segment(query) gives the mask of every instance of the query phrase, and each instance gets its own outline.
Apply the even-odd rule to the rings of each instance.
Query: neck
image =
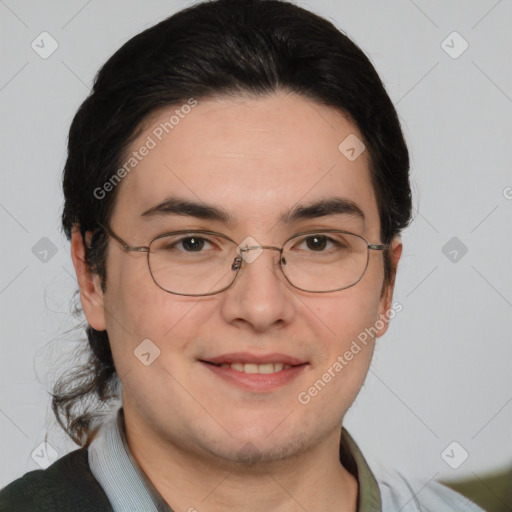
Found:
[[[126,420],[126,435],[130,449],[135,459],[162,497],[173,509],[194,512],[240,511],[249,512],[267,510],[282,512],[313,510],[356,512],[358,486],[356,478],[341,464],[338,456],[341,428],[333,432],[316,446],[297,456],[269,463],[242,463],[221,459],[207,452],[199,453],[180,443],[174,443],[157,436],[142,422],[134,421],[130,418]]]

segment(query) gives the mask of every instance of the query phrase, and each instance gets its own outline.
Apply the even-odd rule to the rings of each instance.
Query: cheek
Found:
[[[317,325],[318,342],[322,347],[319,364],[315,373],[323,373],[335,364],[334,372],[339,373],[350,374],[356,381],[360,381],[358,374],[366,375],[373,351],[375,335],[375,325],[379,318],[380,306],[380,284],[375,281],[363,280],[353,287],[319,299],[310,311],[309,320]],[[335,363],[340,361],[344,369],[340,369]]]
[[[372,329],[378,316],[378,308],[376,304],[370,309],[367,303],[354,304],[351,300],[339,307],[327,310],[324,318],[331,331],[330,336],[319,340],[323,347],[323,353],[315,372],[316,375],[324,375],[323,380],[329,380],[329,376],[324,374],[328,372],[344,376],[333,380],[345,382],[342,386],[348,389],[357,387],[363,382],[369,367],[373,352],[375,339]]]
[[[328,295],[313,298],[309,310],[315,314],[310,317],[311,322],[315,321],[328,341],[328,347],[342,349],[353,340],[357,338],[361,332],[375,324],[378,319],[381,306],[381,294],[382,280],[369,274],[364,276],[362,280],[353,287]]]
[[[339,423],[361,389],[369,369],[374,349],[374,337],[371,330],[378,318],[379,304],[379,294],[364,293],[364,286],[358,289],[356,287],[342,291],[338,296],[326,297],[311,310],[314,314],[310,315],[310,322],[316,322],[318,335],[317,340],[319,347],[316,361],[308,378],[306,385],[297,396],[299,403],[321,412],[325,421],[331,420]]]
[[[200,298],[182,297],[168,293],[158,287],[151,277],[145,260],[125,262],[121,260],[113,261],[107,274],[107,290],[105,294],[105,306],[107,313],[107,329],[118,371],[123,365],[125,372],[134,362],[134,351],[143,341],[148,339],[158,347],[162,356],[186,349],[189,340],[194,338],[199,326],[203,325],[212,307],[207,307],[207,302]]]

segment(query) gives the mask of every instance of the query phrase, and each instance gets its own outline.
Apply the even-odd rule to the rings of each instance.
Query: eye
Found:
[[[325,250],[326,246],[327,246],[328,240],[327,236],[318,234],[316,235],[309,236],[303,241],[305,241],[307,248],[313,251],[321,251]]]
[[[297,253],[301,253],[305,256],[315,254],[319,256],[322,255],[331,256],[335,254],[339,255],[351,249],[351,241],[348,236],[341,233],[323,233],[318,233],[306,234],[295,239],[293,245],[289,248]]]
[[[200,254],[214,249],[218,246],[214,242],[198,234],[191,233],[189,234],[171,235],[165,236],[157,240],[153,245],[153,251],[163,251],[169,255],[173,254],[176,255],[180,253],[183,255],[195,253]]]
[[[188,252],[200,252],[204,247],[207,242],[207,240],[203,238],[195,236],[191,236],[180,239],[176,244],[176,245],[180,244],[183,249]]]
[[[317,252],[319,253],[338,248],[340,244],[332,238],[324,234],[312,234],[299,239],[297,246],[297,250],[306,250],[312,252]]]
[[[170,258],[196,258],[201,258],[223,257],[227,253],[231,254],[235,243],[220,233],[197,231],[182,232],[168,233],[154,239],[151,245],[151,250],[153,253],[160,252]]]

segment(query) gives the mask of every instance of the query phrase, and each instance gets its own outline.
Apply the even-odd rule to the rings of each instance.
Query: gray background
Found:
[[[372,464],[383,464],[429,479],[479,475],[512,462],[511,310],[512,306],[512,181],[511,166],[512,66],[512,4],[511,0],[449,1],[392,0],[387,2],[310,0],[300,4],[328,17],[358,43],[375,64],[398,110],[411,151],[416,220],[404,234],[404,255],[401,263],[395,297],[404,307],[379,343],[368,379],[345,422]],[[0,0],[0,102],[2,114],[0,219],[2,247],[0,286],[0,310],[2,314],[0,412],[0,486],[39,466],[31,456],[46,436],[59,457],[75,447],[56,425],[48,406],[52,381],[69,363],[65,356],[75,350],[82,335],[69,311],[76,284],[68,244],[58,228],[62,204],[60,185],[67,133],[73,115],[90,90],[93,77],[101,65],[127,39],[186,5],[189,1],[27,1]],[[45,30],[59,43],[56,51],[44,60],[30,45]],[[46,451],[49,461],[57,455]],[[459,56],[466,40],[469,47]]]

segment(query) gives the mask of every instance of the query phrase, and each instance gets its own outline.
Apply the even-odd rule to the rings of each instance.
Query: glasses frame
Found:
[[[182,293],[169,290],[160,285],[155,278],[151,269],[150,260],[151,244],[157,240],[170,235],[193,233],[212,235],[218,236],[231,242],[237,247],[239,252],[247,252],[251,250],[262,249],[276,250],[280,253],[279,266],[283,275],[288,283],[296,289],[309,293],[330,293],[350,288],[359,283],[365,274],[369,264],[369,259],[370,250],[377,251],[383,251],[389,247],[389,244],[374,244],[370,243],[362,236],[345,230],[329,229],[324,229],[301,232],[290,237],[283,243],[281,248],[274,246],[262,245],[242,247],[226,235],[218,232],[203,230],[181,230],[163,233],[152,239],[147,246],[131,246],[110,228],[99,223],[101,229],[108,235],[118,242],[125,251],[130,252],[143,252],[147,253],[147,263],[150,274],[155,284],[164,291],[175,295],[199,297],[215,295],[224,291],[230,287],[235,281],[242,267],[243,258],[240,256],[236,257],[232,263],[231,270],[236,271],[231,281],[228,285],[217,291],[198,294]],[[285,245],[295,238],[310,234],[318,234],[321,233],[341,233],[355,236],[362,240],[366,245],[367,249],[367,255],[365,267],[360,277],[355,282],[350,285],[330,290],[313,291],[302,288],[292,283],[284,271],[283,267],[286,263],[282,256]]]

